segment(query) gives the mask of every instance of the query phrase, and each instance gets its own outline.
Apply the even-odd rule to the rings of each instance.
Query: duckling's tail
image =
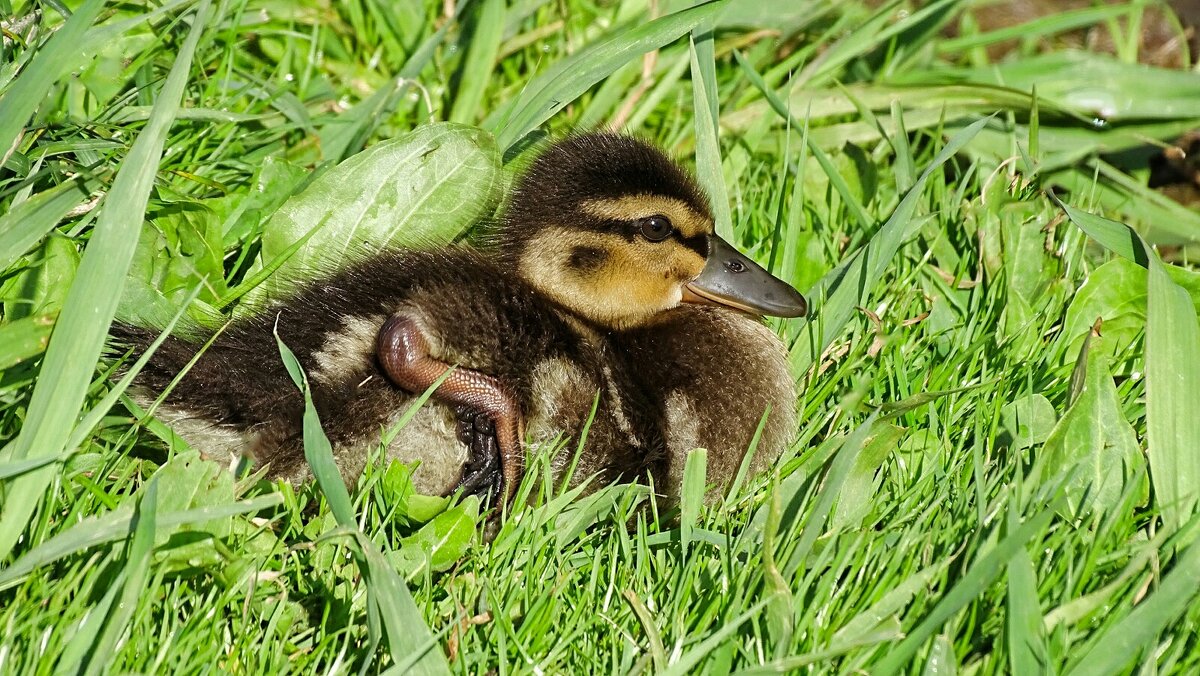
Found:
[[[174,417],[183,416],[212,425],[242,429],[256,427],[280,417],[299,418],[304,403],[280,362],[258,358],[261,352],[223,335],[205,348],[208,339],[170,336],[164,339],[135,378],[130,394],[139,405],[153,401],[169,390],[160,411]],[[159,336],[159,331],[115,322],[110,331],[113,348],[117,355],[130,353],[118,372],[121,376],[145,353]]]

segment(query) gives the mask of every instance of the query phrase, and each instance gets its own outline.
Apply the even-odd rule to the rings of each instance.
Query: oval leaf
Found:
[[[481,129],[450,123],[430,125],[372,147],[317,177],[308,187],[285,202],[266,224],[261,241],[261,257],[250,275],[251,284],[262,282],[247,294],[241,310],[260,310],[269,300],[283,297],[298,283],[306,282],[322,271],[337,269],[357,253],[387,246],[417,246],[449,242],[493,208],[501,185],[499,156],[494,139]],[[256,274],[276,268],[264,281]]]

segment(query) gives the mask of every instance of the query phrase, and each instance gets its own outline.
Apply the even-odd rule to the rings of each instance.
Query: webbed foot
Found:
[[[499,490],[502,480],[500,451],[496,435],[496,427],[489,416],[470,407],[460,405],[455,408],[458,423],[457,434],[459,441],[468,447],[469,455],[468,460],[464,466],[462,478],[458,488],[465,494],[473,494],[484,497]]]

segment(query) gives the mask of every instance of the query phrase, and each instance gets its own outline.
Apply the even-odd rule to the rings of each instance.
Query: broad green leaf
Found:
[[[10,458],[16,460],[60,453],[78,417],[120,295],[134,250],[165,140],[179,106],[198,40],[207,22],[210,3],[204,0],[194,15],[193,23],[157,99],[153,113],[127,154],[104,201],[94,229],[50,341],[24,425],[12,448]],[[7,558],[42,496],[55,468],[50,465],[12,480],[0,512],[0,560]]]
[[[278,265],[269,277],[246,295],[242,308],[250,311],[263,308],[269,301],[287,296],[297,285],[382,247],[418,247],[447,243],[494,209],[500,184],[499,159],[494,142],[485,131],[456,124],[443,123],[426,126],[392,140],[377,144],[318,176],[306,188],[283,204],[264,227],[259,263],[252,268],[252,274]]]
[[[1097,318],[1102,320],[1100,335],[1091,340],[1091,349],[1113,356],[1132,345],[1145,332],[1146,312],[1146,269],[1121,257],[1105,263],[1091,272],[1075,294],[1067,311],[1061,335],[1067,341],[1064,356],[1069,357],[1077,354],[1086,336],[1090,334]]]
[[[1134,430],[1126,420],[1118,395],[1107,365],[1107,357],[1099,351],[1089,350],[1082,366],[1085,370],[1082,389],[1078,397],[1064,414],[1047,439],[1041,452],[1047,479],[1065,472],[1069,477],[1065,486],[1065,495],[1069,512],[1067,518],[1078,518],[1096,511],[1104,512],[1118,504],[1129,481],[1145,482],[1145,461]],[[1144,503],[1148,495],[1148,485],[1140,489],[1139,504]]]
[[[1075,354],[1097,318],[1103,318],[1100,337],[1092,341],[1092,349],[1100,349],[1113,356],[1133,344],[1145,332],[1147,304],[1147,270],[1126,258],[1114,258],[1092,271],[1073,297],[1063,323],[1062,336],[1070,340],[1067,344],[1067,354]],[[1195,311],[1200,312],[1200,273],[1173,265],[1163,265],[1168,275],[1173,282],[1187,291]]]
[[[1006,441],[1010,449],[1015,451],[1045,442],[1057,423],[1057,415],[1051,403],[1043,395],[1033,394],[1016,400],[1004,406],[1001,410],[1001,427],[1004,433],[998,436],[998,440]]]
[[[1194,424],[1194,402],[1200,399],[1200,360],[1179,357],[1196,354],[1200,349],[1200,320],[1194,303],[1184,288],[1172,281],[1168,268],[1133,229],[1124,224],[1077,210],[1063,203],[1050,193],[1050,197],[1080,229],[1114,253],[1148,268],[1146,345],[1145,354],[1146,369],[1148,456],[1156,506],[1168,527],[1177,528],[1191,517],[1199,503],[1197,490],[1200,480],[1200,427]]]
[[[272,156],[266,158],[256,171],[247,192],[239,192],[203,202],[221,219],[221,230],[224,248],[229,249],[256,236],[272,214],[295,192],[299,189],[310,175],[305,169],[284,159]]]
[[[496,116],[499,122],[496,141],[506,153],[540,125],[600,81],[634,58],[672,42],[692,30],[703,22],[712,20],[727,6],[727,0],[714,0],[638,25],[612,31],[566,58],[556,62],[530,82],[521,96],[514,98],[510,106]]]
[[[54,324],[54,315],[36,315],[19,319],[12,322],[0,323],[0,372],[22,362],[33,358],[43,353],[48,344]]]
[[[426,569],[438,572],[448,569],[465,555],[474,539],[479,515],[479,499],[470,495],[463,503],[439,514],[412,535],[402,539],[398,550],[388,557],[395,561],[405,577],[411,579],[424,573]]]
[[[412,472],[411,468],[398,460],[391,460],[380,482],[381,493],[389,506],[394,506],[398,515],[406,518],[415,523],[426,523],[444,511],[450,503],[450,498],[417,494],[411,478]]]
[[[13,320],[38,315],[51,315],[59,312],[77,272],[80,256],[73,239],[60,236],[48,237],[36,253],[26,257],[27,266],[1,287],[0,292],[6,299],[4,305],[6,320]]]
[[[159,491],[158,508],[166,512],[173,512],[234,503],[234,475],[212,461],[202,460],[197,452],[176,454],[155,473]],[[198,522],[173,529],[160,529],[156,537],[156,544],[161,547],[174,537],[177,543],[165,549],[166,569],[216,565],[221,559],[209,538],[227,538],[232,531],[233,521],[231,516],[207,522]]]
[[[187,319],[183,325],[185,333],[201,327],[212,329],[219,327],[224,319],[212,305],[228,293],[224,281],[224,249],[220,223],[215,213],[200,203],[181,201],[159,209],[155,217],[143,226],[117,313],[120,320],[142,326],[163,327],[184,305],[185,298],[196,297],[187,307]],[[198,297],[193,291],[199,287]]]
[[[860,526],[862,520],[868,513],[873,502],[877,497],[877,490],[882,480],[878,476],[879,469],[896,448],[904,434],[904,429],[883,421],[878,421],[874,425],[870,436],[865,443],[842,487],[831,521],[831,529],[836,531]]]

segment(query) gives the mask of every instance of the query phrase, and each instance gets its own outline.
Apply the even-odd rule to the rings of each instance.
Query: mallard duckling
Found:
[[[507,496],[523,471],[522,439],[577,434],[599,392],[599,409],[576,475],[608,481],[627,474],[661,471],[666,456],[661,409],[644,390],[624,360],[614,357],[613,336],[646,325],[684,302],[724,304],[759,313],[798,317],[807,311],[803,297],[715,236],[707,201],[686,172],[650,144],[616,134],[596,133],[567,138],[541,153],[521,178],[494,238],[494,254],[459,246],[430,251],[383,251],[306,287],[265,312],[230,324],[211,344],[166,399],[158,415],[211,458],[232,459],[247,453],[270,467],[270,475],[300,481],[307,477],[301,438],[302,402],[277,356],[274,331],[290,346],[309,375],[314,399],[347,482],[360,474],[370,450],[419,393],[443,379],[432,396],[439,405],[425,407],[387,447],[388,457],[423,462],[414,477],[419,491],[433,493],[497,487]],[[170,338],[139,377],[139,399],[161,393],[198,351],[200,343]],[[139,348],[149,340],[150,332],[119,326],[116,337]],[[683,339],[672,344],[672,351],[696,348]]]

